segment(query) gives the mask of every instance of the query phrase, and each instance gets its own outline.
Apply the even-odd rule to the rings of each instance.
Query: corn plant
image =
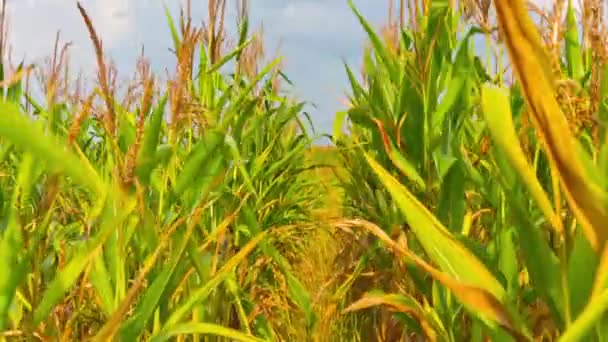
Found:
[[[557,64],[566,66],[566,80],[556,80],[552,61],[522,1],[494,1],[498,22],[518,83],[511,86],[510,94],[506,94],[503,75],[492,76],[470,50],[471,34],[492,32],[482,27],[470,27],[458,38],[457,9],[442,1],[408,4],[413,8],[410,27],[401,27],[393,40],[384,42],[353,7],[369,37],[373,49],[364,59],[364,85],[357,81],[351,69],[346,67],[352,86],[351,108],[344,114],[351,124],[351,136],[333,134],[339,147],[344,148],[345,165],[357,165],[342,182],[360,221],[349,223],[374,234],[386,246],[416,270],[404,273],[406,285],[399,293],[369,292],[348,308],[348,312],[384,305],[397,312],[406,332],[421,335],[431,340],[481,340],[485,338],[527,340],[542,336],[567,340],[604,339],[602,284],[603,276],[605,193],[601,178],[602,132],[596,125],[581,125],[581,115],[564,116],[583,112],[573,105],[577,97],[600,104],[603,95],[591,95],[592,83],[586,75],[603,73],[605,66],[597,61],[597,45],[582,49],[571,3],[568,7],[564,57],[558,49]],[[567,85],[576,92],[566,99],[557,91]],[[530,123],[539,134],[531,132]]]
[[[312,212],[318,205],[315,180],[301,176],[309,167],[305,152],[312,140],[303,117],[303,104],[281,95],[277,87],[281,74],[277,59],[255,71],[261,61],[251,56],[254,37],[249,36],[246,12],[242,11],[237,47],[226,53],[222,52],[223,19],[219,14],[203,29],[195,27],[187,11],[176,22],[167,10],[167,17],[176,56],[176,70],[163,88],[144,60],[138,64],[138,75],[121,102],[118,98],[114,71],[103,55],[103,46],[83,6],[77,5],[89,32],[98,61],[98,82],[90,92],[74,100],[60,82],[63,59],[53,59],[55,74],[47,75],[43,102],[28,93],[20,78],[4,84],[0,130],[0,174],[1,258],[5,266],[0,273],[0,328],[3,338],[70,340],[74,339],[113,340],[164,340],[191,335],[194,340],[221,340],[258,341],[293,336],[313,329],[316,319],[308,292],[290,266],[314,220]],[[232,62],[237,71],[228,77],[220,72]],[[222,1],[209,4],[221,13]],[[280,323],[290,321],[301,330]]]

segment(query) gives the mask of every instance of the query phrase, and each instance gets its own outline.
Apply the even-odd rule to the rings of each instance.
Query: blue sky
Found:
[[[294,93],[301,99],[314,102],[318,108],[309,108],[316,128],[321,131],[331,131],[334,113],[342,108],[340,101],[348,86],[342,64],[342,58],[355,67],[359,66],[364,39],[364,33],[345,0],[251,0],[251,21],[256,28],[262,22],[264,26],[267,54],[272,55],[278,46],[284,59],[285,72],[295,83]],[[173,66],[173,57],[168,50],[171,44],[161,0],[81,0],[82,5],[87,9],[104,44],[105,51],[115,62],[122,76],[131,75],[143,44],[154,69],[164,74],[164,69]],[[91,76],[95,69],[92,46],[73,0],[8,0],[10,26],[9,31],[11,41],[13,62],[25,58],[27,62],[39,62],[51,52],[57,30],[61,31],[62,41],[72,41],[71,60],[73,66]],[[368,20],[377,27],[386,19],[388,3],[382,0],[354,0],[355,4]],[[206,15],[206,0],[192,0],[194,22],[200,22]],[[228,27],[234,27],[235,0],[228,0]],[[181,0],[165,0],[176,15]],[[550,0],[536,0],[545,3]]]

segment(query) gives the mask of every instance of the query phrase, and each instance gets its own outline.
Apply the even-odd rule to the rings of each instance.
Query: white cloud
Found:
[[[133,1],[125,0],[97,0],[93,2],[92,9],[88,11],[99,33],[104,41],[110,48],[119,42],[133,34],[134,29],[136,26],[135,20],[137,19]]]
[[[86,27],[73,0],[42,0],[12,1],[8,0],[7,4],[9,25],[9,37],[14,59],[18,61],[25,57],[28,62],[38,62],[44,57],[48,56],[52,51],[57,31],[61,32],[61,42],[72,42],[71,54],[74,67],[87,69],[94,64],[93,49]],[[135,28],[136,13],[133,2],[129,0],[86,0],[81,2],[90,17],[97,32],[103,42],[106,52],[126,41],[134,34]]]

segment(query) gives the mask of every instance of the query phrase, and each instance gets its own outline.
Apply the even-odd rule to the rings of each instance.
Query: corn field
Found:
[[[187,3],[178,17],[165,8],[175,62],[167,81],[152,72],[145,54],[135,63],[137,71],[129,84],[121,84],[84,5],[75,4],[96,56],[97,80],[85,85],[70,76],[68,46],[58,39],[45,65],[9,64],[6,11],[0,17],[0,269],[0,341],[436,341],[608,341],[608,19],[602,0],[555,1],[548,12],[523,0],[402,0],[390,6],[385,26],[373,27],[350,0],[345,0],[367,35],[361,66],[343,65],[350,87],[344,109],[336,114],[330,146],[317,146],[319,138],[304,108],[306,103],[281,91],[288,79],[280,57],[266,58],[262,31],[250,26],[248,0],[237,0],[237,35],[227,35],[226,0],[208,0],[208,15],[198,27]]]

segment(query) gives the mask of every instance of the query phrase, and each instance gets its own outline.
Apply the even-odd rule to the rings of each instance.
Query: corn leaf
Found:
[[[565,50],[569,77],[578,81],[582,80],[585,73],[583,63],[582,47],[579,41],[579,34],[573,5],[572,4],[572,0],[568,0],[568,5],[566,21],[567,25],[565,35]]]
[[[127,203],[120,203],[110,199],[101,219],[102,224],[99,232],[89,240],[86,244],[82,245],[78,252],[60,272],[56,276],[45,291],[41,300],[34,312],[34,323],[38,324],[48,317],[53,308],[73,285],[84,270],[102,251],[102,246],[107,240],[109,236],[116,228],[120,226],[125,218],[132,209],[134,205],[134,201],[127,199]]]
[[[602,318],[608,308],[608,289],[605,288],[590,301],[578,317],[559,339],[560,342],[567,342],[584,341],[585,339],[595,326]]]
[[[570,309],[572,317],[577,317],[584,308],[591,297],[594,282],[597,272],[599,264],[599,257],[593,250],[580,229],[575,232],[572,250],[570,254],[568,266],[568,286],[570,293]]]
[[[483,318],[495,322],[509,330],[515,329],[509,316],[509,311],[503,306],[505,299],[505,290],[499,282],[480,260],[479,260],[457,240],[450,233],[411,193],[374,160],[369,155],[364,154],[369,164],[396,201],[398,206],[418,240],[433,262],[437,264],[442,271],[433,272],[431,268],[425,267],[425,271],[429,272],[453,291],[458,298],[473,312],[477,313]]]
[[[408,314],[412,316],[419,325],[425,336],[430,341],[437,341],[437,334],[431,323],[428,316],[425,312],[423,307],[416,301],[403,295],[395,294],[373,293],[366,293],[362,298],[351,304],[344,310],[345,313],[357,311],[378,306],[386,306],[392,311]]]
[[[153,342],[163,342],[169,340],[175,336],[181,336],[195,334],[218,336],[227,338],[232,341],[247,342],[264,342],[267,340],[260,339],[250,335],[240,332],[236,330],[220,326],[220,325],[208,323],[185,323],[176,326],[153,337],[150,341]]]
[[[26,115],[22,113],[16,104],[7,102],[0,102],[0,137],[3,137],[13,144],[30,151],[35,158],[46,162],[47,167],[52,171],[61,172],[71,177],[77,182],[85,186],[92,191],[94,195],[102,195],[105,189],[105,185],[91,165],[87,161],[80,158],[73,153],[62,143],[60,143],[57,137],[45,133],[40,123],[28,119]]]
[[[551,203],[549,199],[537,178],[534,170],[527,160],[516,134],[512,118],[511,108],[506,94],[503,89],[494,86],[486,83],[482,88],[482,108],[484,116],[491,134],[498,146],[503,150],[509,161],[518,174],[520,179],[527,187],[532,197],[536,202],[545,216],[551,223],[553,227],[558,233],[562,234],[563,229],[560,219],[555,213]]]
[[[26,154],[21,162],[17,179],[17,185],[13,193],[11,206],[8,217],[8,227],[4,230],[0,236],[0,260],[7,266],[0,268],[0,329],[5,330],[8,326],[9,310],[15,296],[18,287],[25,279],[27,275],[25,259],[23,255],[24,243],[24,238],[21,226],[18,221],[18,208],[22,207],[19,202],[23,202],[21,197],[31,192],[32,179],[32,170],[34,162],[31,154]]]
[[[494,328],[498,325],[513,336],[525,340],[529,339],[529,333],[521,326],[520,319],[514,316],[504,301],[499,299],[484,286],[471,282],[469,274],[471,269],[459,269],[459,274],[451,275],[449,271],[442,271],[437,269],[418,256],[392,240],[384,231],[375,225],[365,222],[360,222],[364,227],[383,242],[395,253],[411,261],[452,292],[459,301],[469,310],[480,318],[489,326]],[[473,266],[478,271],[486,273],[486,279],[492,279],[500,288],[500,285],[473,255],[467,254],[464,261],[456,261],[453,265],[463,266]],[[476,265],[478,262],[481,266]],[[463,248],[460,244],[459,248]]]
[[[186,301],[174,310],[165,323],[165,328],[161,334],[165,333],[178,324],[178,323],[192,308],[195,304],[207,298],[216,287],[227,278],[234,267],[235,267],[247,257],[267,235],[265,232],[262,232],[248,242],[240,251],[230,258],[214,276],[202,286],[194,290]]]
[[[511,60],[531,113],[533,123],[538,131],[552,166],[556,168],[568,202],[572,210],[596,253],[600,253],[608,238],[608,214],[607,210],[608,198],[606,192],[591,180],[584,165],[592,165],[582,160],[589,157],[580,153],[577,147],[578,143],[569,128],[568,123],[554,96],[555,81],[549,68],[551,64],[542,46],[541,39],[530,17],[522,0],[496,0],[494,4]],[[596,170],[590,170],[590,174],[597,174]]]

